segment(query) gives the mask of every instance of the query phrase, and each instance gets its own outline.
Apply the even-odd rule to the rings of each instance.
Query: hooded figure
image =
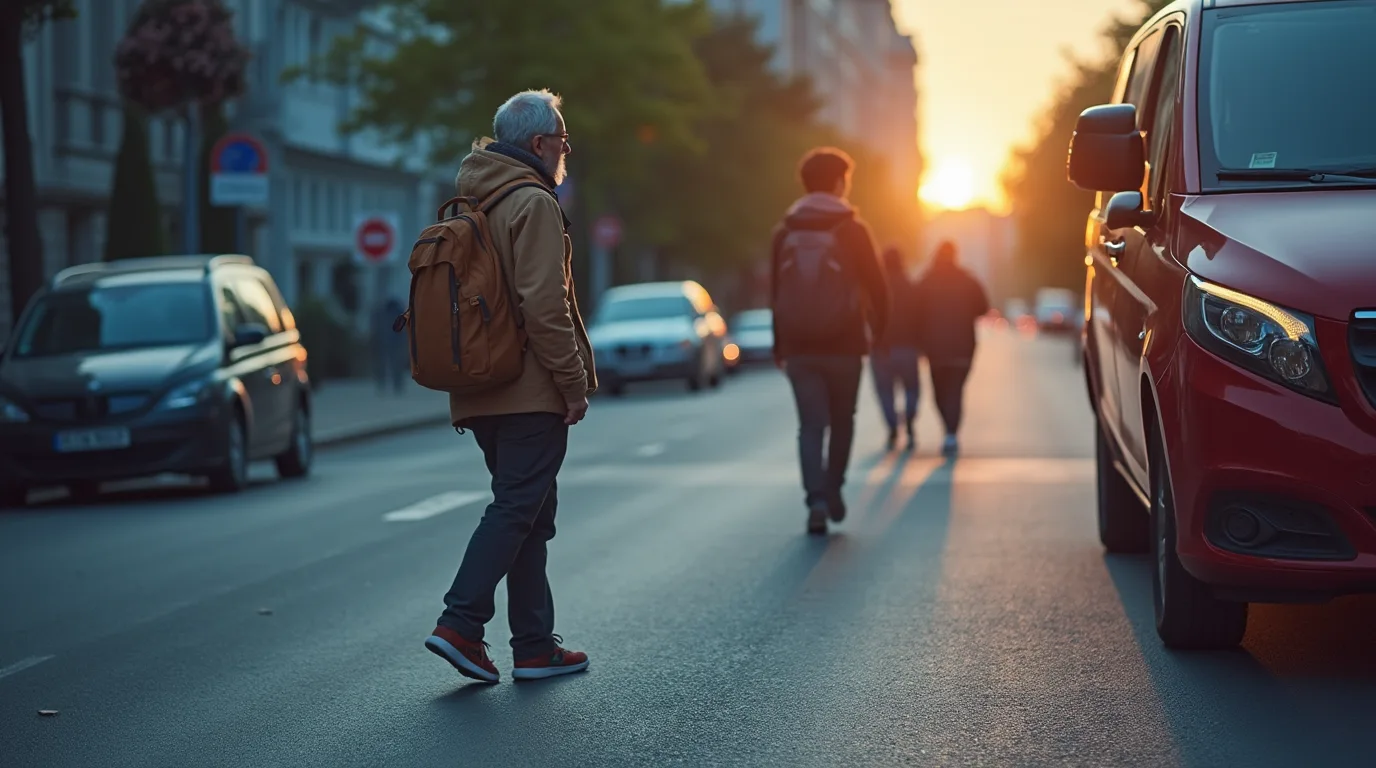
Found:
[[[890,299],[890,319],[885,334],[875,344],[870,357],[871,372],[879,402],[888,430],[888,446],[890,450],[896,448],[900,419],[894,402],[896,386],[901,382],[905,393],[905,410],[902,421],[906,428],[909,450],[916,449],[916,434],[915,425],[920,395],[919,361],[921,340],[919,323],[913,298],[914,287],[907,274],[902,253],[896,248],[890,247],[884,251],[883,261]]]
[[[947,432],[943,449],[949,456],[958,451],[957,433],[962,418],[963,388],[973,360],[976,347],[975,321],[990,310],[985,290],[975,277],[958,264],[956,246],[949,241],[941,242],[930,266],[919,281],[914,292],[914,302],[922,331],[922,348],[929,361],[935,398]]]
[[[847,513],[841,492],[853,442],[854,416],[864,356],[870,351],[870,339],[883,337],[888,318],[888,292],[868,228],[847,200],[854,162],[842,151],[826,147],[810,152],[800,164],[799,172],[806,194],[792,205],[774,233],[771,257],[771,307],[773,314],[776,363],[785,369],[791,383],[800,417],[799,448],[810,534],[819,535],[827,531],[827,520],[840,523]]]

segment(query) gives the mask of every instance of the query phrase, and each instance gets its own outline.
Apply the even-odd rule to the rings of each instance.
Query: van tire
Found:
[[[1098,531],[1100,540],[1106,551],[1113,554],[1138,554],[1147,552],[1150,546],[1150,519],[1138,496],[1115,466],[1113,456],[1102,426],[1096,425],[1096,496]]]
[[[1244,638],[1248,617],[1248,604],[1216,599],[1210,587],[1187,572],[1178,558],[1175,508],[1168,470],[1159,440],[1153,439],[1150,459],[1152,484],[1152,571],[1154,611],[1158,636],[1168,648],[1184,650],[1222,650],[1236,647]]]

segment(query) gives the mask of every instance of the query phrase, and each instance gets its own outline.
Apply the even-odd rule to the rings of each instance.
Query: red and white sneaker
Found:
[[[437,626],[425,643],[425,647],[451,664],[460,674],[473,679],[489,683],[498,683],[500,678],[498,670],[487,655],[488,643],[469,641],[453,630],[442,626]]]
[[[551,654],[535,658],[515,661],[512,677],[517,680],[527,680],[540,679],[585,671],[589,666],[589,659],[587,653],[567,650],[557,645]],[[557,644],[563,642],[561,636],[554,635],[553,638]]]

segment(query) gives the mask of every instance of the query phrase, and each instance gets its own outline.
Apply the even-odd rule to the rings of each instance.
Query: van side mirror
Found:
[[[1092,106],[1080,115],[1070,145],[1067,162],[1067,179],[1079,188],[1089,191],[1122,192],[1140,189],[1146,174],[1145,150],[1143,137],[1137,126],[1137,108],[1130,104]]]
[[[1144,204],[1142,194],[1138,191],[1126,191],[1114,194],[1108,202],[1105,208],[1105,225],[1108,230],[1115,230],[1134,227],[1149,227],[1155,223],[1155,216],[1153,212],[1144,210]]]
[[[247,323],[238,326],[235,330],[233,341],[233,348],[238,348],[260,344],[269,336],[269,330],[261,324],[253,323]]]

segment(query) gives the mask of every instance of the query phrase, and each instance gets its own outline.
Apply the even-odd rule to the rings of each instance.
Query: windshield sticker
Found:
[[[1276,167],[1277,152],[1267,152],[1265,153],[1254,153],[1251,157],[1249,168],[1256,169],[1270,169]]]

